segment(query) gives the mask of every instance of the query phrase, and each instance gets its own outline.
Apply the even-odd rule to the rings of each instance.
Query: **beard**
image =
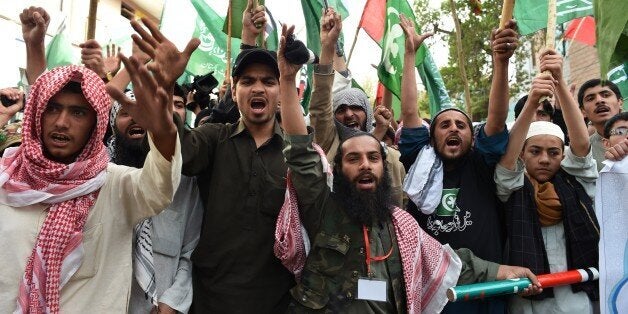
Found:
[[[384,167],[384,174],[377,186],[375,191],[365,191],[357,189],[354,183],[349,181],[347,177],[338,171],[334,171],[334,191],[333,196],[342,206],[348,216],[357,223],[368,226],[375,222],[388,222],[391,218],[392,201],[391,198],[391,179],[387,167]]]
[[[138,168],[142,168],[145,160],[148,153],[143,147],[143,139],[130,139],[116,130],[114,135],[115,137],[115,156],[112,161],[116,164],[121,165]]]

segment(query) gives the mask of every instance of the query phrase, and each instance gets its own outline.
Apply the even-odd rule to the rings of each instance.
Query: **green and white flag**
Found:
[[[222,32],[224,19],[220,16],[203,0],[190,0],[198,15],[196,19],[195,28],[193,36],[199,38],[201,43],[192,55],[186,68],[186,74],[191,75],[203,75],[213,71],[213,75],[220,83],[224,80],[226,65],[227,35]],[[239,52],[240,40],[232,37],[231,48],[231,62],[233,63]]]
[[[547,27],[548,7],[548,0],[516,0],[513,15],[517,22],[520,35],[527,35]],[[593,15],[593,0],[556,0],[556,23],[558,24],[567,22],[576,18],[588,15]]]
[[[71,43],[65,34],[66,24],[66,19],[64,18],[60,25],[56,34],[46,48],[46,63],[48,70],[56,67],[74,64],[74,57]]]
[[[628,60],[623,63],[623,64],[616,67],[612,69],[608,72],[608,79],[617,85],[619,88],[623,98],[624,98],[623,107],[623,111],[628,111]]]
[[[400,25],[400,14],[415,20],[413,11],[406,0],[388,0],[386,4],[386,9],[384,35],[382,42],[382,54],[381,61],[378,68],[378,75],[380,82],[398,98],[401,96],[401,78],[403,71],[403,63],[405,48],[405,36]],[[417,51],[415,63],[421,78],[429,94],[430,106],[430,114],[433,115],[442,108],[451,106],[451,102],[448,95],[441,77],[437,69],[429,52],[423,44]],[[415,29],[419,28],[415,21]]]
[[[320,37],[320,20],[323,8],[324,8],[324,0],[301,0],[303,14],[305,19],[305,23],[307,32],[307,47],[313,52],[318,55],[320,55],[321,48]],[[313,65],[307,65],[307,84],[301,103],[306,113],[308,109],[311,94]],[[334,8],[341,16],[343,20],[350,14],[344,6],[341,0],[328,0],[329,7]],[[339,39],[340,43],[344,42],[342,32]]]
[[[596,38],[596,44],[600,65],[600,70],[604,79],[607,78],[603,75],[607,73],[610,79],[609,70],[628,63],[628,0],[606,0],[595,2]],[[622,96],[627,97],[627,95]]]

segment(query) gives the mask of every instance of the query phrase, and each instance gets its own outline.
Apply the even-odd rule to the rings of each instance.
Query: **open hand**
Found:
[[[106,55],[103,60],[105,72],[114,75],[120,70],[121,65],[121,61],[118,54],[122,49],[114,44],[108,44],[106,47]]]
[[[491,47],[493,55],[495,61],[508,62],[509,58],[513,55],[515,50],[519,46],[518,39],[519,36],[516,30],[517,26],[516,22],[511,19],[505,24],[504,29],[496,29],[492,31],[491,36]]]
[[[22,27],[22,33],[24,41],[28,45],[40,44],[43,45],[46,32],[50,22],[50,16],[42,7],[32,7],[32,6],[23,10],[19,16]]]
[[[133,34],[132,37],[137,46],[153,60],[147,67],[153,74],[161,86],[174,86],[175,81],[182,75],[189,60],[191,55],[201,42],[198,38],[192,38],[181,53],[176,46],[161,33],[155,24],[146,18],[142,18],[143,24],[149,29],[150,33],[143,28],[138,21],[131,21],[131,25],[138,34]]]
[[[419,34],[415,32],[414,23],[413,21],[407,18],[403,15],[400,15],[400,25],[406,37],[405,44],[405,52],[413,54],[417,51],[425,39],[433,35],[433,33],[429,32],[423,34]]]

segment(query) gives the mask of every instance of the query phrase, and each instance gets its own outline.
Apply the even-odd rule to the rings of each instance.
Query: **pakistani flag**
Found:
[[[382,55],[380,64],[378,68],[378,75],[380,82],[398,98],[401,96],[401,77],[403,70],[403,63],[405,48],[405,36],[400,24],[400,14],[415,20],[412,9],[406,0],[388,0],[386,3],[386,9],[384,35],[382,42]],[[430,113],[433,115],[442,108],[451,106],[451,102],[448,95],[441,77],[435,65],[429,52],[422,44],[417,52],[415,64],[430,96]],[[415,24],[415,28],[419,29],[418,25]]]
[[[595,11],[597,47],[600,65],[600,70],[603,75],[610,70],[625,65],[628,61],[628,0],[611,0],[599,1],[595,1]],[[609,78],[610,80],[610,73],[608,73]],[[627,97],[626,94],[621,96]]]
[[[301,0],[303,14],[305,18],[305,22],[307,33],[307,47],[313,52],[318,55],[320,55],[321,48],[320,37],[320,22],[322,11],[324,7],[324,0]],[[307,69],[307,82],[305,91],[301,103],[307,113],[311,94],[313,66],[308,64]],[[340,14],[343,20],[349,15],[348,11],[344,6],[341,0],[327,0],[328,5],[333,8]],[[341,33],[339,40],[339,42],[343,42],[343,37]]]
[[[548,7],[548,0],[516,0],[513,14],[517,22],[520,35],[527,35],[547,27]],[[556,23],[558,24],[567,22],[574,19],[588,15],[593,15],[593,0],[556,0]]]
[[[64,18],[59,27],[56,35],[52,39],[46,48],[46,64],[48,69],[51,69],[60,66],[70,65],[74,63],[74,60],[71,42],[70,41],[65,34],[66,24]]]
[[[624,98],[623,107],[623,111],[628,111],[628,59],[623,64],[616,67],[612,69],[608,72],[608,79],[617,85],[619,88],[623,98]]]
[[[193,37],[199,38],[201,43],[192,55],[186,68],[186,75],[203,75],[213,71],[213,76],[220,82],[224,81],[226,67],[227,35],[222,32],[224,19],[220,16],[203,0],[190,0],[196,10],[198,15],[196,19]],[[231,48],[231,62],[233,63],[239,52],[240,39],[232,39]]]

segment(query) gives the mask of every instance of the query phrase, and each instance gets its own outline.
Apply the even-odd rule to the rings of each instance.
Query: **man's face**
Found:
[[[449,161],[457,160],[469,152],[473,143],[473,135],[472,128],[464,114],[453,110],[444,112],[437,117],[437,121],[432,121],[435,123],[433,139],[434,143],[433,144],[438,153],[444,160]]]
[[[611,132],[615,133],[623,130],[624,135],[618,134],[610,135],[608,139],[603,139],[603,143],[606,149],[614,146],[627,139],[628,139],[628,133],[625,132],[628,128],[628,121],[624,120],[617,120],[611,128]]]
[[[535,116],[533,120],[533,122],[538,121],[544,121],[551,122],[551,116],[544,110],[544,106],[543,104],[539,104],[537,108]]]
[[[146,132],[141,126],[136,123],[124,108],[120,108],[116,117],[115,125],[116,127],[116,133],[124,137],[130,141],[134,141],[141,142],[146,134]]]
[[[383,158],[381,151],[380,143],[372,137],[366,135],[353,137],[345,141],[342,145],[342,172],[347,179],[360,191],[375,191],[383,176]]]
[[[337,120],[347,127],[352,128],[357,130],[366,131],[366,113],[362,107],[357,105],[352,105],[342,104],[336,109],[335,113],[335,119]]]
[[[174,111],[177,115],[178,114],[182,121],[185,121],[186,117],[186,113],[185,102],[184,98],[180,96],[174,95],[173,97]]]
[[[582,109],[583,115],[591,121],[595,125],[602,125],[613,116],[620,112],[623,101],[619,99],[615,93],[607,86],[601,86],[599,85],[586,89],[583,95],[583,105]]]
[[[551,135],[537,135],[529,138],[526,142],[523,150],[520,156],[524,162],[528,174],[540,183],[546,182],[553,178],[555,174],[559,171],[561,162],[563,158],[563,143],[558,137]]]
[[[42,115],[42,140],[46,157],[57,162],[67,164],[74,162],[88,141],[96,124],[96,113],[82,94],[71,93],[62,91],[58,93],[49,100],[47,106]]]
[[[279,98],[279,82],[271,67],[264,64],[255,63],[248,66],[239,77],[236,84],[232,86],[232,93],[240,111],[245,124],[254,124],[258,125],[262,124],[273,123],[278,106]]]

